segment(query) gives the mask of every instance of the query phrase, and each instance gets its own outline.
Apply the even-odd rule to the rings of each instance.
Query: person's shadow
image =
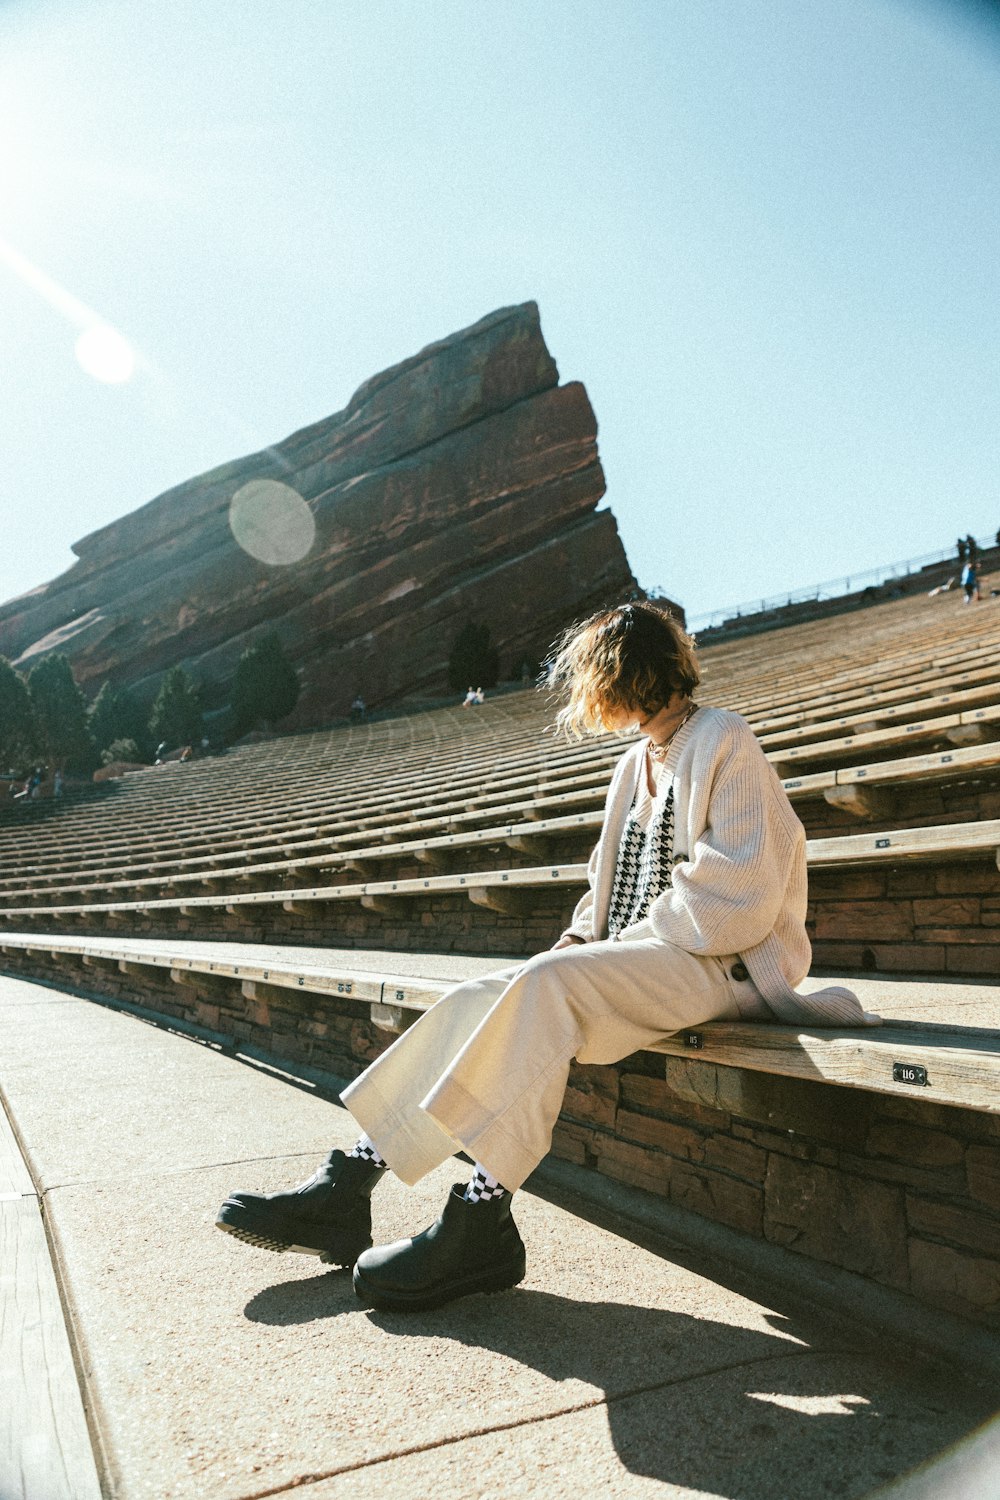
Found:
[[[603,1404],[618,1461],[633,1474],[735,1500],[812,1500],[823,1496],[860,1497],[940,1451],[991,1412],[988,1399],[970,1416],[970,1399],[955,1400],[955,1382],[945,1384],[872,1353],[859,1352],[850,1339],[820,1322],[768,1314],[757,1329],[724,1323],[689,1312],[614,1302],[588,1302],[524,1287],[496,1296],[473,1296],[430,1312],[405,1314],[368,1311],[367,1317],[394,1339],[413,1339],[415,1362],[425,1357],[427,1340],[450,1339],[473,1350],[486,1350],[537,1374],[519,1377],[516,1396],[495,1366],[482,1385],[475,1377],[476,1363],[465,1356],[455,1361],[455,1431],[461,1433],[465,1411],[470,1434],[492,1425],[483,1409],[484,1389],[502,1387],[508,1403],[494,1418],[500,1428],[534,1422],[532,1445],[553,1472],[563,1451],[571,1462],[596,1407]],[[359,1308],[348,1275],[335,1273],[267,1288],[252,1299],[245,1314],[254,1321],[285,1325],[330,1319]],[[513,1439],[500,1432],[496,1436],[498,1454]],[[405,1446],[420,1434],[398,1434]]]

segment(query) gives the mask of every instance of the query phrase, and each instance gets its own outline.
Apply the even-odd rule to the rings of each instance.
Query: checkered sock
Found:
[[[367,1135],[363,1134],[348,1154],[351,1157],[363,1159],[382,1169],[386,1169],[388,1165],[383,1158],[375,1145]]]
[[[473,1203],[502,1198],[508,1191],[499,1182],[481,1163],[475,1162],[473,1176],[465,1191],[465,1200]]]

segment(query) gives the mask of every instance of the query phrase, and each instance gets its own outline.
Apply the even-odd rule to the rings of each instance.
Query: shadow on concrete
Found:
[[[332,1270],[308,1279],[295,1279],[265,1288],[250,1299],[243,1312],[250,1322],[274,1326],[295,1326],[326,1320],[343,1313],[357,1312],[359,1304],[354,1291],[350,1272],[340,1269]]]
[[[407,1314],[367,1311],[368,1319],[394,1341],[412,1341],[414,1368],[419,1370],[433,1341],[436,1360],[449,1358],[443,1340],[463,1347],[454,1356],[456,1408],[469,1409],[478,1351],[499,1357],[567,1387],[565,1396],[526,1378],[524,1405],[513,1395],[496,1427],[532,1431],[540,1452],[556,1429],[531,1424],[566,1419],[564,1414],[604,1406],[612,1445],[623,1468],[635,1475],[736,1500],[816,1500],[819,1496],[861,1497],[940,1452],[988,1415],[991,1403],[979,1392],[943,1389],[940,1379],[857,1349],[849,1337],[816,1320],[767,1314],[766,1327],[748,1328],[683,1311],[615,1302],[587,1302],[524,1286],[494,1297],[473,1296],[432,1312]],[[281,1326],[336,1319],[359,1308],[348,1273],[338,1271],[265,1288],[246,1305],[246,1316],[256,1322]],[[489,1434],[490,1418],[481,1409],[466,1441],[478,1444],[508,1441]],[[518,1376],[512,1369],[507,1387],[516,1393]],[[462,1414],[456,1409],[458,1441],[462,1440]]]

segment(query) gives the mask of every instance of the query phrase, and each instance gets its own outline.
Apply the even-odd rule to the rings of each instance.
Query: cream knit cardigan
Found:
[[[786,1024],[853,1026],[878,1023],[850,990],[836,986],[801,996],[795,988],[807,976],[812,954],[805,928],[807,885],[804,830],[749,724],[733,711],[701,706],[674,736],[661,775],[672,779],[674,794],[674,860],[672,886],[656,898],[647,917],[621,934],[626,940],[652,935],[695,955],[716,956],[739,954],[774,1018]],[[606,939],[608,912],[624,825],[642,775],[647,741],[643,738],[622,756],[611,780],[601,834],[589,865],[589,890],[580,901],[565,934],[587,941]]]

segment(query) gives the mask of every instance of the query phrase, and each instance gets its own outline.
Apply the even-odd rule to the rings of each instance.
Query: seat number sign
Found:
[[[928,1078],[926,1068],[919,1065],[894,1061],[892,1072],[893,1081],[913,1086],[928,1086]]]

